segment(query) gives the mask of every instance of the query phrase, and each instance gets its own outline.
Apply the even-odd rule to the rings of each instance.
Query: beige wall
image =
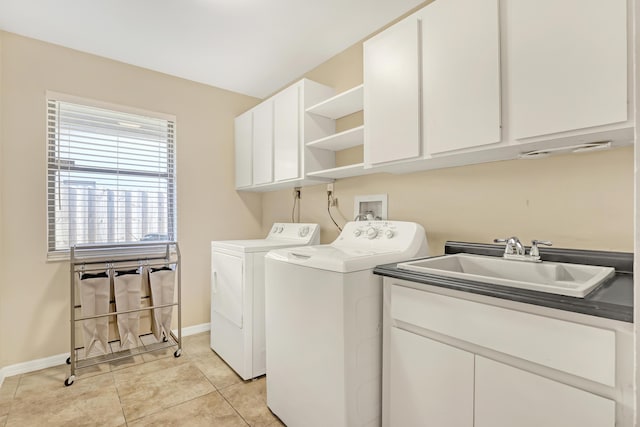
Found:
[[[46,186],[45,91],[50,90],[92,99],[176,115],[177,121],[178,233],[183,256],[183,327],[209,322],[210,240],[261,236],[261,195],[234,192],[233,118],[257,103],[256,99],[7,33],[0,33],[2,83],[0,100],[4,108],[0,124],[3,132],[0,191],[3,203],[0,218],[1,248],[4,252],[0,291],[0,324],[3,335],[0,341],[0,367],[66,352],[69,348],[69,282],[67,262],[46,263]]]
[[[415,221],[425,226],[432,254],[442,253],[445,240],[489,242],[496,237],[519,236],[522,240],[551,239],[557,247],[610,250],[632,252],[634,247],[633,232],[633,147],[625,147],[604,152],[567,155],[535,160],[514,160],[403,175],[381,174],[338,180],[335,185],[335,194],[339,200],[339,212],[335,213],[338,224],[353,219],[353,196],[387,193],[390,219]],[[362,83],[362,44],[359,43],[307,73],[306,77],[331,86],[340,92]],[[321,223],[321,242],[330,243],[339,233],[327,215],[326,185],[302,188],[301,221]],[[263,230],[267,230],[274,221],[286,221],[290,216],[292,198],[290,189],[263,195]],[[338,154],[337,161],[340,165],[362,161],[362,149],[352,149]],[[355,115],[338,122],[339,130],[358,124],[363,117]]]
[[[452,240],[490,243],[494,237],[519,236],[524,242],[533,239],[551,239],[557,247],[610,250],[633,252],[633,147],[625,147],[604,152],[568,155],[536,160],[506,161],[402,175],[381,174],[338,180],[333,188],[339,200],[339,212],[334,215],[339,225],[353,218],[353,203],[355,195],[388,194],[388,213],[390,219],[418,222],[424,226],[432,254],[442,254],[445,240]],[[321,223],[321,238],[323,243],[331,242],[337,237],[338,231],[329,218],[326,209],[326,184],[302,188],[301,209],[301,221]],[[269,227],[273,221],[286,221],[290,214],[292,196],[290,189],[265,194],[263,198],[264,228]]]

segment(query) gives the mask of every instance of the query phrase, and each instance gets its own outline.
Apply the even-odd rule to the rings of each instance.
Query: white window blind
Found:
[[[151,240],[176,240],[175,121],[56,100],[50,97],[47,101],[48,167],[48,244],[49,256],[64,255],[72,245],[118,243]]]

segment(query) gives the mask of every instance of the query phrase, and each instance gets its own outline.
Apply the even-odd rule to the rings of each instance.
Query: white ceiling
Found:
[[[424,1],[420,0],[0,0],[0,29],[210,85],[261,98],[267,96]]]

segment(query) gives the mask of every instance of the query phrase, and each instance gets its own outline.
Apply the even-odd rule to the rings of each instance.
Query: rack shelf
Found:
[[[306,112],[333,119],[337,119],[362,110],[363,108],[363,85],[360,85],[334,96],[333,97],[307,108]]]
[[[334,151],[338,151],[364,144],[363,143],[364,137],[364,126],[362,125],[357,127],[306,143],[307,147],[324,149]]]
[[[379,173],[379,171],[375,169],[365,169],[363,163],[354,164],[340,167],[312,172],[306,175],[319,178],[325,178],[338,179],[358,176],[371,174],[375,173]]]

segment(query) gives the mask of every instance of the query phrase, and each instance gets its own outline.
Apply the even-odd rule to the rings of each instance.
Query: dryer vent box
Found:
[[[354,203],[354,219],[365,220],[387,220],[387,194],[382,194],[380,195],[373,195],[355,196]]]

